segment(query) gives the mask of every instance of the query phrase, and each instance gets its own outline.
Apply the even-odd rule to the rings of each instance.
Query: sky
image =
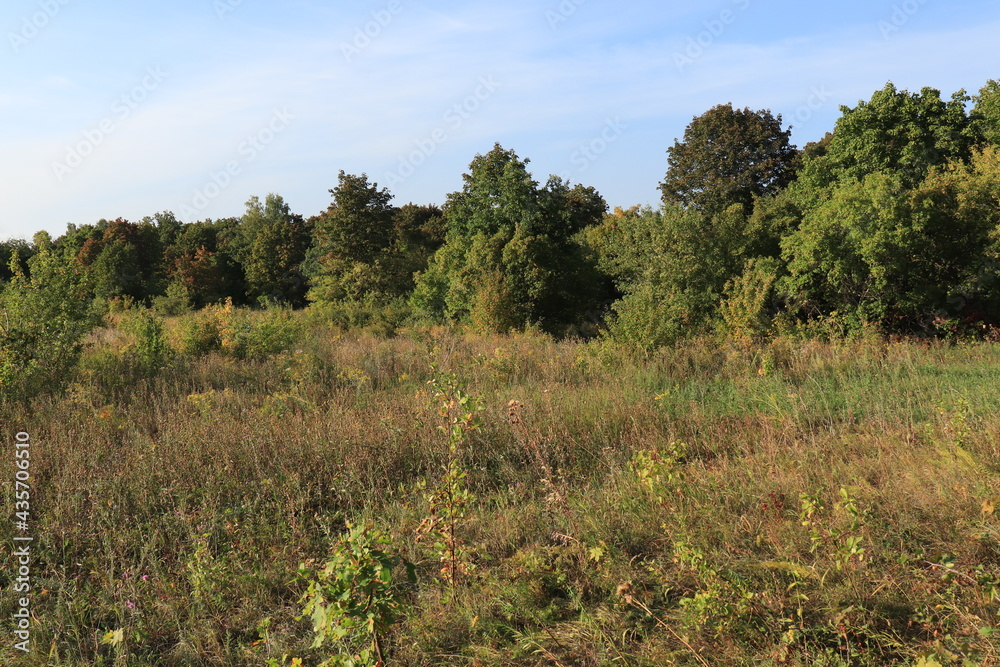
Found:
[[[460,190],[471,159],[499,144],[518,153],[540,184],[551,174],[598,189],[610,206],[657,205],[669,148],[694,117],[721,103],[780,113],[799,147],[832,129],[843,105],[853,107],[889,82],[914,92],[928,85],[948,97],[960,88],[975,94],[990,78],[1000,78],[1000,4],[985,0],[851,0],[823,3],[777,0],[654,1],[558,0],[457,1],[353,0],[348,2],[236,0],[174,0],[170,3],[64,0],[6,0],[0,14],[0,238],[30,238],[41,229],[58,237],[69,223],[81,225],[120,217],[134,221],[168,210],[185,222],[242,215],[249,197],[279,193],[295,212],[308,217],[326,209],[340,172],[362,174],[394,194],[394,203],[443,204],[449,192]]]

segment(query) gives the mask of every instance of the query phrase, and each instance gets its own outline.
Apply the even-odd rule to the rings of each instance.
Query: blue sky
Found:
[[[556,174],[597,188],[612,206],[657,202],[668,149],[695,115],[724,102],[781,113],[799,147],[832,129],[842,104],[853,106],[889,81],[913,91],[930,85],[948,96],[961,87],[975,93],[989,78],[1000,78],[1000,7],[995,2],[926,0],[813,3],[755,0],[680,2],[574,0],[485,2],[394,0],[271,2],[260,0],[176,0],[166,3],[7,0],[0,21],[0,144],[5,152],[0,168],[0,238],[26,237],[41,229],[60,235],[68,223],[83,224],[119,217],[135,220],[169,209],[184,221],[240,215],[249,196],[280,193],[295,211],[309,217],[327,207],[339,170],[365,174],[394,193],[396,203],[441,203],[458,188],[470,161],[498,141],[527,159],[537,181]]]

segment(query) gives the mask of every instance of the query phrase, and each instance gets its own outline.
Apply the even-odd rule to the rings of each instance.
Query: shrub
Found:
[[[406,565],[409,582],[416,581],[414,566],[403,558],[382,549],[392,541],[370,525],[353,526],[348,523],[348,531],[336,545],[331,558],[312,580],[300,602],[304,603],[303,615],[311,618],[315,635],[312,647],[319,648],[329,643],[338,647],[340,652],[321,663],[320,667],[359,667],[385,664],[385,651],[382,640],[388,630],[399,618],[401,586],[393,571],[398,565]],[[307,571],[303,565],[299,572],[307,576]]]
[[[5,397],[29,396],[59,386],[66,380],[82,349],[82,338],[95,326],[99,319],[90,302],[88,280],[76,266],[63,262],[47,246],[29,260],[29,273],[24,271],[14,257],[9,265],[14,276],[0,295],[0,386]]]

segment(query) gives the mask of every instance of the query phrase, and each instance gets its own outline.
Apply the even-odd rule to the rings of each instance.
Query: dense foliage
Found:
[[[541,189],[516,154],[497,145],[489,154],[477,156],[464,178],[464,190],[450,194],[444,208],[449,230],[445,245],[436,253],[426,271],[419,276],[412,303],[421,311],[450,319],[470,321],[481,329],[504,332],[535,324],[555,333],[578,320],[594,297],[594,273],[573,234],[600,221],[607,205],[595,190],[581,186],[571,187],[554,177]]]
[[[720,213],[735,204],[740,204],[747,213],[751,210],[755,199],[782,190],[794,177],[798,153],[790,141],[790,129],[782,129],[780,115],[774,117],[770,111],[734,110],[731,103],[714,107],[692,121],[685,131],[683,140],[677,140],[668,151],[668,172],[660,187],[664,204],[678,204],[711,213]]]

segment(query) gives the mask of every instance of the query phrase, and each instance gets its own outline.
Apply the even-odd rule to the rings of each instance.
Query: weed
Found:
[[[383,549],[392,541],[372,526],[348,524],[348,531],[337,544],[330,559],[314,579],[308,579],[308,570],[303,564],[299,571],[308,581],[308,589],[300,601],[303,605],[303,616],[311,619],[315,638],[311,646],[318,649],[330,642],[344,650],[320,663],[320,667],[363,667],[386,664],[386,650],[383,645],[384,637],[401,613],[401,585],[392,572],[400,565],[405,565],[409,582],[416,583],[415,569],[403,558]]]

